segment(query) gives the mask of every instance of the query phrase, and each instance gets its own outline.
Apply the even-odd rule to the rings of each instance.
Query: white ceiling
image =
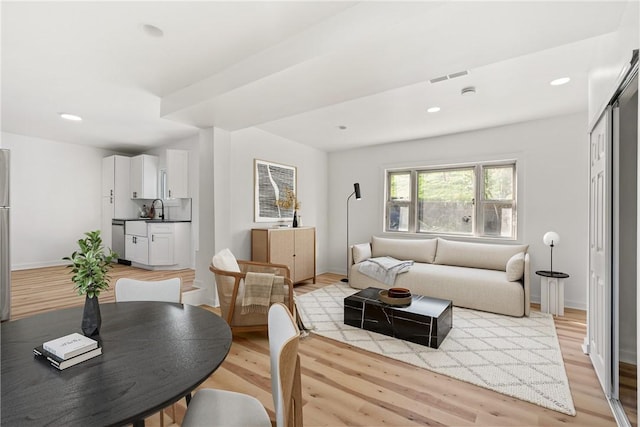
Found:
[[[141,151],[195,134],[198,127],[215,126],[232,131],[251,126],[327,151],[450,133],[587,110],[587,73],[600,38],[618,29],[627,2],[475,1],[369,2],[157,2],[1,2],[1,73],[2,131],[131,152]],[[152,24],[164,30],[163,38],[151,37],[141,30],[143,24]],[[430,79],[468,69],[468,75],[438,83],[429,83]],[[83,122],[67,122],[57,116],[61,111],[82,115]],[[573,79],[566,85],[552,88],[548,81],[565,75]],[[464,97],[459,92],[465,86],[476,86],[476,95]],[[431,106],[442,107],[439,113],[426,113]]]

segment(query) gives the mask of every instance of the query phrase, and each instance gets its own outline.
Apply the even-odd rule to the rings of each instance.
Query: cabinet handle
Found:
[[[113,189],[111,189],[110,192],[110,196],[113,196]]]
[[[155,235],[152,235],[152,242],[154,242],[154,239]]]
[[[133,192],[133,193],[132,197],[135,198],[137,198],[137,192]]]
[[[113,204],[113,197],[110,197],[110,204]]]
[[[168,193],[169,198],[171,198],[171,191],[169,188]]]

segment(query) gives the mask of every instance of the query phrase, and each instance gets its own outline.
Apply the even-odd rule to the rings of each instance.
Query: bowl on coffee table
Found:
[[[405,288],[394,288],[396,287],[385,290],[381,290],[378,295],[380,300],[381,301],[387,304],[397,306],[403,306],[410,305],[412,300],[411,292]]]

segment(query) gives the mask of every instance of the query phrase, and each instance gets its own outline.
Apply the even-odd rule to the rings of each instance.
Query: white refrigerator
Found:
[[[0,149],[0,300],[1,316],[0,321],[10,320],[11,286],[10,242],[9,230],[10,226],[9,220],[10,216],[9,190],[10,184],[9,174],[10,158],[10,151],[5,149]]]

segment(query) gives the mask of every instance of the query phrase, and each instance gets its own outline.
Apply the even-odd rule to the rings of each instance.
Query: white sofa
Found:
[[[418,240],[382,238],[373,236],[371,243],[352,245],[349,283],[351,287],[359,289],[374,287],[385,289],[391,287],[359,272],[360,264],[370,258],[388,256],[401,260],[411,260],[415,262],[408,271],[398,275],[393,286],[408,288],[414,294],[452,300],[454,305],[479,310],[520,317],[530,315],[530,262],[527,245],[473,243],[447,240],[439,238]]]

